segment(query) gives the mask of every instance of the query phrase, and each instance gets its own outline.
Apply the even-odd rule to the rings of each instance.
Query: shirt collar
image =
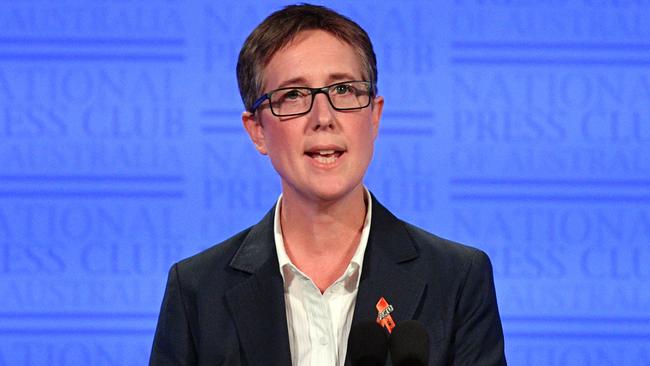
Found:
[[[346,277],[351,275],[358,271],[358,275],[356,276],[357,282],[356,286],[358,286],[358,280],[359,280],[366,248],[368,241],[372,215],[372,197],[366,187],[364,187],[365,200],[366,204],[366,214],[359,243],[356,250],[346,271],[343,276]],[[282,194],[280,194],[275,207],[274,224],[274,237],[280,272],[286,287],[285,268],[300,272],[296,266],[291,261],[286,252],[282,233],[280,217],[280,212],[282,200]]]

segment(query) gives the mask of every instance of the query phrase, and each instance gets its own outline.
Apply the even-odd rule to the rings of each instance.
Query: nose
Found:
[[[331,105],[328,98],[327,94],[323,92],[314,95],[314,99],[312,109],[310,115],[312,128],[316,130],[323,128],[334,128],[336,124],[335,123],[335,111]]]

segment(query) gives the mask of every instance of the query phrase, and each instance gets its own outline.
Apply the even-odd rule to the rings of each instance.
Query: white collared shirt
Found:
[[[298,269],[291,261],[286,252],[280,222],[280,209],[282,196],[278,199],[275,210],[274,229],[274,236],[280,271],[283,276],[285,305],[292,362],[292,366],[344,366],[348,340],[356,299],[361,271],[370,228],[372,209],[371,195],[364,187],[367,205],[366,214],[358,246],[344,274],[322,293],[309,277]]]

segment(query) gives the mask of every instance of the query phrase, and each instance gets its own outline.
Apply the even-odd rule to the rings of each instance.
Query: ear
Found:
[[[242,119],[243,125],[247,132],[251,140],[254,144],[256,148],[261,154],[266,155],[268,154],[265,144],[265,140],[264,129],[261,123],[261,121],[257,121],[255,116],[251,112],[245,111],[242,114]]]
[[[372,121],[373,135],[373,139],[377,139],[378,133],[379,125],[382,114],[384,104],[384,100],[382,96],[378,96],[374,98],[372,106]]]

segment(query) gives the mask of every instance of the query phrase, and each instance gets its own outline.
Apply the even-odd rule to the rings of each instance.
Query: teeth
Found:
[[[316,156],[315,159],[316,160],[321,163],[326,164],[330,164],[336,162],[337,158],[338,157],[332,156],[328,157],[320,156]]]
[[[311,152],[306,153],[312,158],[318,162],[322,164],[334,164],[341,155],[343,153],[334,149],[329,149],[327,150],[318,150]]]

